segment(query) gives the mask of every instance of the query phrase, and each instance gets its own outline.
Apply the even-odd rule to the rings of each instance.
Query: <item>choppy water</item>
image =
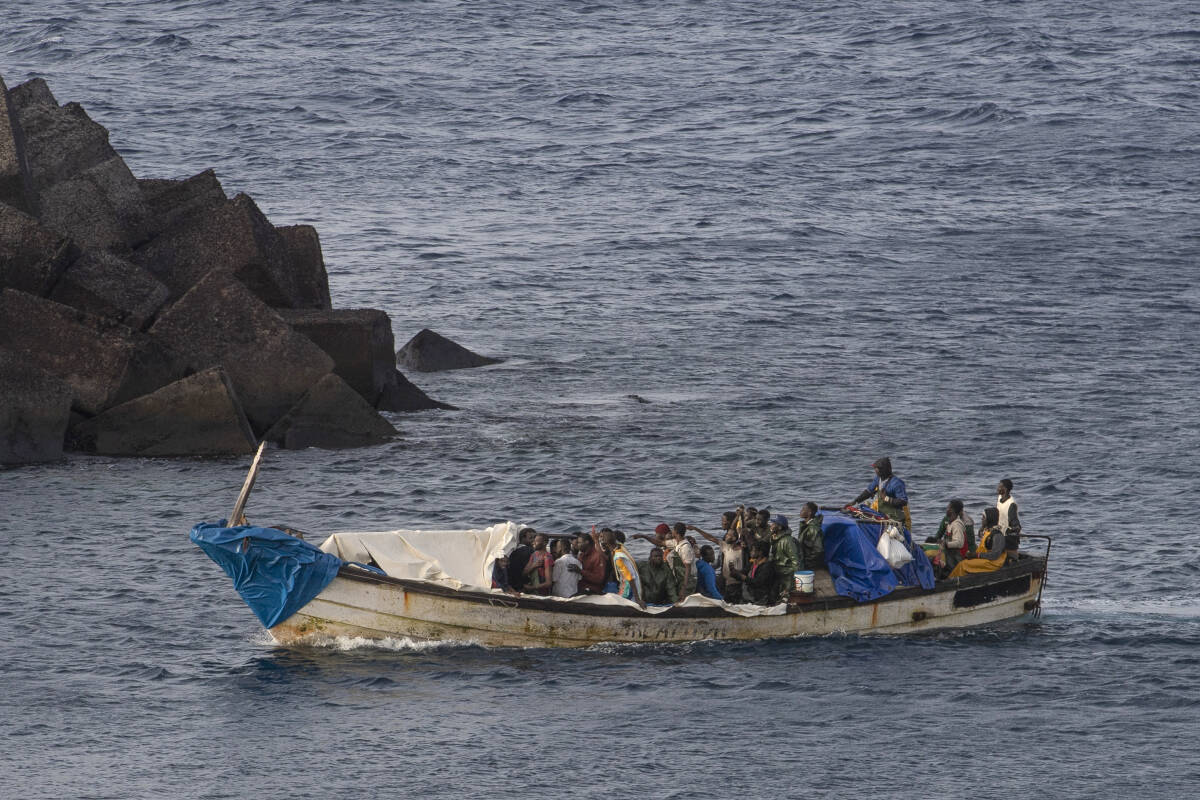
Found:
[[[888,453],[909,485],[919,532],[931,528],[945,499],[962,495],[976,517],[999,477],[1013,478],[1027,529],[1058,535],[1043,618],[988,630],[897,640],[841,638],[762,644],[611,648],[575,653],[352,643],[290,651],[271,647],[216,567],[186,541],[191,524],[229,513],[246,461],[87,459],[0,473],[0,544],[9,570],[0,588],[0,797],[777,797],[1191,797],[1200,778],[1200,564],[1189,508],[1200,487],[1198,402],[1200,14],[1192,3],[984,3],[700,4],[256,2],[56,3],[9,0],[0,23],[0,72],[10,86],[41,74],[62,101],[81,101],[141,177],[181,177],[213,166],[229,191],[247,190],[276,224],[311,223],[321,232],[336,306],[384,308],[401,343],[425,325],[509,362],[490,369],[413,378],[463,411],[399,417],[404,439],[376,449],[272,453],[251,503],[251,518],[318,531],[519,520],[552,529],[611,522],[632,530],[665,519],[709,523],[739,500],[795,513],[803,501],[842,502],[864,487],[872,459]]]

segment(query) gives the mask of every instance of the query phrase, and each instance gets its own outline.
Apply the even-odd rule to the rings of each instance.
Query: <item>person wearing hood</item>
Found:
[[[800,562],[798,548],[789,528],[788,520],[782,515],[777,514],[770,519],[770,558],[775,568],[775,585],[772,593],[776,602],[785,602],[790,594],[794,579],[794,574],[799,567]]]
[[[890,458],[883,457],[872,464],[876,476],[870,485],[854,499],[853,504],[859,504],[873,496],[875,510],[884,515],[907,527],[910,525],[907,512],[908,498],[904,481],[893,473]]]

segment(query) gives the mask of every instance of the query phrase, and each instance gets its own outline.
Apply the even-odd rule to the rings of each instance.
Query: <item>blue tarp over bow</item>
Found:
[[[910,532],[904,531],[905,543],[914,559],[897,571],[875,549],[884,526],[880,523],[863,521],[841,512],[823,511],[822,516],[822,531],[824,539],[826,560],[837,593],[862,602],[870,601],[888,594],[900,585],[920,586],[931,590],[935,582],[933,568],[921,547],[913,547]]]
[[[338,557],[324,552],[309,543],[276,529],[250,526],[224,527],[220,524],[199,523],[191,531],[189,539],[198,546],[232,578],[234,587],[265,627],[269,628],[288,618],[322,591],[334,578],[343,562]]]

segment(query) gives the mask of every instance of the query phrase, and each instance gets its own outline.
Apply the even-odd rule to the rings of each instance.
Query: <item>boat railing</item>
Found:
[[[1021,540],[1037,540],[1045,542],[1045,551],[1041,556],[1046,561],[1042,571],[1041,580],[1038,593],[1032,613],[1035,618],[1040,617],[1041,613],[1041,598],[1046,584],[1048,571],[1050,550],[1052,546],[1052,537],[1048,535],[1029,534],[1022,532],[1020,535]]]

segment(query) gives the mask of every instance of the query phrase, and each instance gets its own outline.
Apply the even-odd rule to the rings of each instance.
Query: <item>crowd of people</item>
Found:
[[[675,604],[694,594],[733,603],[771,605],[786,601],[793,589],[794,575],[799,570],[813,571],[816,594],[833,594],[833,584],[824,555],[823,517],[816,503],[804,503],[794,532],[787,517],[763,508],[742,505],[721,515],[721,532],[715,535],[689,523],[659,524],[652,534],[635,533],[630,537],[650,543],[649,556],[639,564],[626,548],[626,534],[609,528],[554,537],[527,527],[518,533],[518,546],[506,557],[498,558],[493,564],[492,587],[509,593],[564,597],[613,593],[644,606]],[[984,510],[978,537],[961,500],[951,500],[936,534],[925,541],[938,547],[931,558],[940,578],[997,570],[1015,557],[1021,528],[1009,478],[999,483],[997,505]],[[873,463],[875,479],[850,505],[869,501],[872,510],[911,529],[906,485],[892,470],[890,459],[884,458]]]

